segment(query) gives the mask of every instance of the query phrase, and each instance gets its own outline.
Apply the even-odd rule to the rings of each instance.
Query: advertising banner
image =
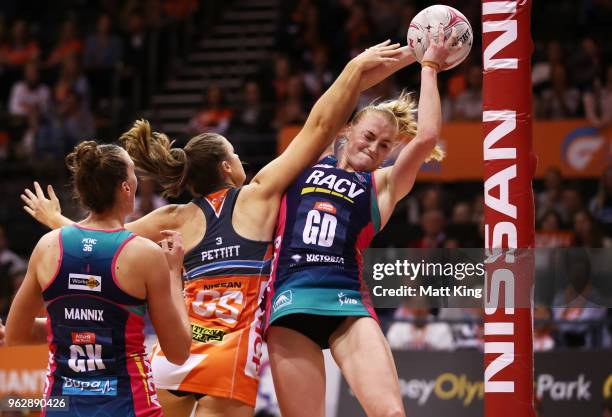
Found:
[[[483,417],[483,353],[475,350],[466,350],[453,352],[435,352],[395,351],[394,356],[399,375],[401,392],[407,415],[414,417],[448,416],[459,417]],[[535,354],[535,393],[538,415],[561,417],[592,416],[601,416],[603,397],[612,394],[612,364],[610,351],[598,350],[595,351],[572,351],[544,352]],[[339,398],[337,417],[349,417],[366,416],[343,379]]]
[[[48,352],[48,347],[45,345],[37,346],[0,347],[0,398],[10,395],[13,396],[40,398],[42,396],[47,368]]]
[[[612,128],[600,130],[590,127],[587,120],[564,120],[562,121],[534,121],[533,126],[533,148],[538,160],[535,177],[542,178],[549,167],[558,167],[563,175],[568,178],[583,179],[595,179],[600,177],[604,170],[612,161]],[[483,175],[482,122],[450,122],[442,125],[441,145],[445,148],[447,155],[441,163],[433,162],[423,165],[416,181],[482,181]],[[278,151],[282,152],[300,130],[301,126],[290,126],[281,130],[278,139]]]

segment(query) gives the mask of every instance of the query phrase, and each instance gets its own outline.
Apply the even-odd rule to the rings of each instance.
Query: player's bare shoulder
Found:
[[[128,242],[127,242],[120,255],[122,261],[139,264],[147,264],[154,265],[159,262],[158,258],[164,259],[163,251],[158,244],[141,236],[136,235]]]
[[[34,250],[33,254],[38,257],[38,262],[56,262],[60,255],[61,249],[61,244],[60,239],[61,229],[54,229],[41,237]]]

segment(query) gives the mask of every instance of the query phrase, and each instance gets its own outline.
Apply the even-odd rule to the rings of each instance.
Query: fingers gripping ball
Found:
[[[451,36],[452,29],[455,28],[457,36],[457,43],[461,43],[461,47],[453,51],[448,57],[442,67],[442,70],[448,70],[460,64],[468,55],[471,49],[473,42],[473,32],[470,24],[464,15],[457,10],[449,6],[443,5],[433,5],[421,11],[413,18],[408,31],[408,46],[411,50],[417,61],[421,62],[423,56],[429,45],[428,38],[429,31],[433,37],[437,36],[439,24],[443,24],[445,40]]]

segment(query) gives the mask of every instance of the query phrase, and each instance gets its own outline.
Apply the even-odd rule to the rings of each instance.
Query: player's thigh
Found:
[[[369,417],[378,417],[401,416],[405,415],[400,393],[396,368],[389,346],[378,324],[375,320],[369,317],[350,317],[330,337],[331,352],[349,385]]]
[[[273,325],[268,330],[268,349],[275,390],[281,413],[283,417],[325,417],[325,369],[323,355],[320,347],[309,338],[294,330]]]
[[[164,412],[164,416],[169,417],[190,417],[196,404],[195,396],[191,395],[188,395],[180,397],[175,395],[164,389],[157,389],[158,398]]]
[[[254,413],[254,408],[239,401],[234,399],[211,396],[208,395],[201,398],[198,402],[196,410],[195,417],[252,417]]]

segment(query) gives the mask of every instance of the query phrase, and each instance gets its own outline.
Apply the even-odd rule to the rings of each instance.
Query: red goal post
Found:
[[[485,217],[485,248],[490,254],[485,283],[484,382],[485,417],[534,417],[533,399],[534,395],[533,384],[532,308],[534,227],[534,207],[532,183],[536,160],[532,147],[531,58],[533,47],[530,28],[531,0],[511,1],[492,1],[482,0],[483,82],[483,138]]]

